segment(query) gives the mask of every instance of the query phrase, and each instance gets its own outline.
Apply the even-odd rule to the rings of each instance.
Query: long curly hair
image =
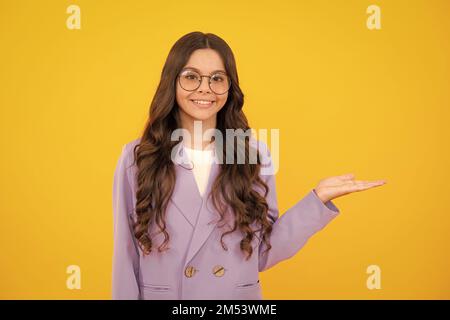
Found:
[[[217,115],[216,128],[226,137],[226,129],[235,129],[249,130],[248,121],[242,110],[244,102],[244,95],[240,88],[235,59],[231,49],[225,41],[216,35],[209,33],[193,32],[185,35],[175,42],[169,53],[163,68],[160,81],[150,106],[148,120],[139,143],[134,148],[134,162],[137,166],[136,175],[136,202],[134,228],[134,234],[144,254],[149,254],[152,250],[152,239],[148,233],[150,225],[155,224],[164,235],[164,241],[158,248],[159,252],[166,250],[170,236],[166,229],[165,212],[173,192],[176,180],[176,173],[171,156],[172,148],[179,142],[171,140],[171,134],[175,129],[180,128],[179,107],[176,101],[176,78],[193,52],[198,49],[210,48],[218,52],[224,63],[226,71],[231,80],[231,85],[226,103]],[[247,254],[247,260],[251,257],[253,249],[251,244],[256,232],[260,230],[268,251],[271,247],[269,240],[272,227],[267,218],[268,212],[267,195],[269,186],[260,178],[261,155],[257,152],[257,164],[251,164],[248,160],[250,144],[248,139],[238,139],[237,143],[245,144],[245,163],[220,164],[220,170],[213,184],[209,196],[220,215],[219,222],[223,221],[226,209],[231,209],[234,216],[234,223],[232,229],[222,234],[221,239],[222,248],[227,249],[223,242],[223,236],[238,229],[243,232],[244,236],[240,243],[240,249]],[[222,155],[225,160],[227,140],[223,145]],[[257,230],[252,230],[251,225],[255,223],[261,227]],[[263,194],[255,190],[255,186],[261,190]],[[235,148],[233,159],[238,155]]]

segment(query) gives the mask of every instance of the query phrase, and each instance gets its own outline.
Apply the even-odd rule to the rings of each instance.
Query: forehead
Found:
[[[204,49],[199,49],[194,51],[191,55],[189,59],[184,68],[193,68],[198,70],[203,73],[211,73],[220,70],[225,72],[225,68],[221,57],[215,50],[208,48]]]

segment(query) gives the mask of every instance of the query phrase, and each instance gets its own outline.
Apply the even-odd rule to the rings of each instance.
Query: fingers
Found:
[[[367,180],[353,180],[355,176],[354,175],[353,173],[343,175],[339,176],[336,177],[338,178],[342,181],[353,183],[386,183],[386,180],[384,179],[371,181]]]
[[[355,175],[353,173],[343,174],[345,175],[336,176],[342,180],[347,181],[351,181],[354,179]],[[386,183],[386,180],[384,179],[380,179],[382,180],[367,181],[369,180],[355,180],[354,182],[358,183],[362,182],[363,183]]]
[[[353,192],[366,190],[375,187],[381,186],[385,184],[385,180],[369,181],[364,181],[360,180],[358,181],[351,181],[346,183],[345,186],[347,192]]]
[[[382,184],[386,183],[386,180],[375,180],[371,181],[367,180],[353,180],[355,181],[351,181],[349,182],[353,182],[357,184],[363,183],[370,184]]]

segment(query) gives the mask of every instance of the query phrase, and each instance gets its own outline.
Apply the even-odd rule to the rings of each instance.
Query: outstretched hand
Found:
[[[361,180],[354,180],[354,174],[349,173],[344,175],[331,177],[320,180],[320,181],[315,189],[317,196],[321,199],[323,203],[344,195],[369,189],[375,187],[383,185],[388,182],[385,180],[377,180],[373,181]]]

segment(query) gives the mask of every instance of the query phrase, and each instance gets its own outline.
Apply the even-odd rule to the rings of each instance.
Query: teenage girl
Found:
[[[368,181],[354,180],[354,174],[349,174],[323,179],[300,200],[280,217],[278,210],[272,159],[265,143],[238,133],[248,132],[250,128],[242,109],[244,102],[233,53],[225,41],[216,35],[193,32],[182,36],[172,47],[163,68],[160,81],[150,107],[149,119],[141,137],[124,145],[114,175],[113,197],[114,225],[114,245],[112,287],[112,299],[262,299],[259,273],[296,254],[313,234],[325,227],[340,211],[331,200],[341,196],[383,185],[386,180]],[[227,129],[238,132],[231,141],[227,137]],[[257,149],[256,161],[251,161],[250,153]],[[245,161],[237,161],[243,153]],[[200,136],[196,129],[201,124]]]

